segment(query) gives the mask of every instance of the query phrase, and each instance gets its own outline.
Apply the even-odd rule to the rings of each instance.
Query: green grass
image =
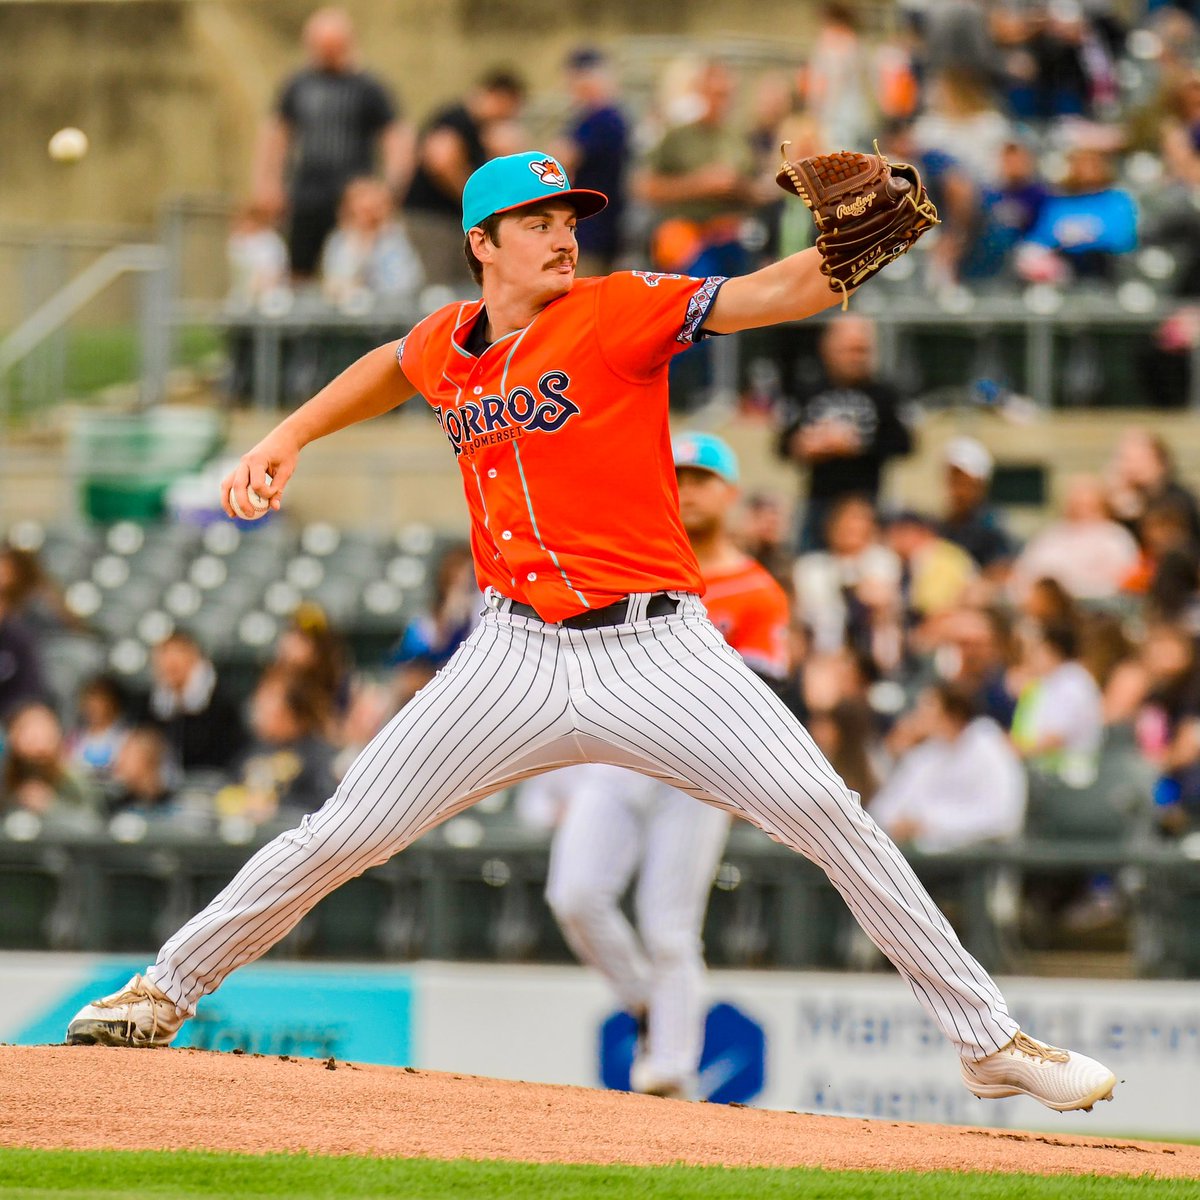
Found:
[[[95,1152],[0,1150],[0,1195],[7,1200],[141,1200],[145,1198],[282,1197],[292,1200],[351,1197],[367,1200],[401,1197],[405,1200],[594,1200],[630,1197],[639,1200],[917,1200],[1106,1200],[1129,1197],[1180,1200],[1200,1198],[1199,1181],[1158,1181],[1147,1178],[1053,1177],[936,1172],[917,1174],[760,1169],[545,1166],[512,1163],[276,1155],[256,1156],[192,1152]]]

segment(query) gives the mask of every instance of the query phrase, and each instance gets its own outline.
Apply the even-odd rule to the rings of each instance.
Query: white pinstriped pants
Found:
[[[898,850],[864,811],[786,708],[726,644],[696,597],[685,596],[677,614],[596,630],[572,630],[491,609],[445,667],[365,748],[326,805],[255,853],[228,886],[166,943],[147,978],[188,1013],[235,968],[256,959],[289,932],[323,896],[369,868],[384,862],[435,826],[496,790],[549,769],[584,761],[607,762],[646,773],[753,823],[823,868],[868,935],[903,975],[928,1014],[963,1056],[978,1060],[1006,1045],[1018,1028],[991,978],[961,944]]]
[[[569,796],[566,813],[553,838],[545,896],[573,952],[605,975],[627,1012],[646,1012],[648,1028],[643,1064],[653,1079],[693,1086],[704,1038],[704,971],[702,927],[713,882],[728,835],[729,816],[710,805],[700,804],[681,791],[607,764],[586,764],[551,773],[533,784],[551,786]],[[635,901],[636,932],[623,913],[619,903],[636,871]]]

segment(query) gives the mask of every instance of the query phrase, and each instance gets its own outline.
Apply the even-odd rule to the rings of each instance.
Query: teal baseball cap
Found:
[[[552,155],[539,151],[531,151],[492,159],[472,173],[464,187],[462,228],[465,233],[495,213],[504,213],[539,201],[568,199],[580,219],[594,215],[607,206],[609,197],[598,191],[571,188],[565,169]]]
[[[677,437],[672,444],[675,467],[688,467],[711,472],[730,484],[736,484],[738,480],[738,461],[734,452],[726,442],[712,434],[700,432],[690,432]]]

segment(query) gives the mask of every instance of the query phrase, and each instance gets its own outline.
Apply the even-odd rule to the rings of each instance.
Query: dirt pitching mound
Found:
[[[316,1153],[634,1165],[823,1166],[831,1169],[962,1170],[1121,1174],[1200,1178],[1200,1147],[831,1118],[663,1100],[628,1094],[324,1061],[177,1050],[53,1047],[0,1047],[0,1146],[85,1149],[207,1149],[237,1152],[304,1151]]]

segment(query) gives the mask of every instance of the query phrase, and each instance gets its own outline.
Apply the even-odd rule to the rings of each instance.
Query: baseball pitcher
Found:
[[[488,602],[478,626],[443,669],[363,750],[325,806],[255,853],[225,889],[169,939],[145,974],[82,1009],[69,1025],[67,1041],[166,1046],[203,997],[275,944],[325,895],[490,793],[552,768],[588,761],[629,767],[754,824],[819,865],[957,1052],[967,1088],[983,1098],[1027,1093],[1055,1110],[1086,1109],[1112,1093],[1116,1076],[1088,1057],[1037,1042],[1018,1028],[994,982],[961,944],[898,850],[873,822],[783,704],[722,637],[700,602],[704,584],[680,519],[668,424],[667,369],[673,356],[705,337],[807,318],[843,298],[914,241],[937,218],[912,168],[893,170],[880,156],[840,154],[784,166],[780,179],[812,206],[822,228],[817,246],[740,278],[692,278],[634,271],[576,280],[576,223],[605,207],[603,194],[571,188],[557,160],[536,151],[494,159],[470,176],[463,195],[465,250],[483,296],[437,309],[400,340],[367,353],[248,452],[221,485],[229,516],[278,510],[304,445],[421,395],[433,408],[462,470],[477,576]]]

